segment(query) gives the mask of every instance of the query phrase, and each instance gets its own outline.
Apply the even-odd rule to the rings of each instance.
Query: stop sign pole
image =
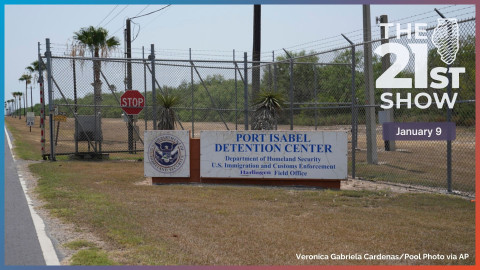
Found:
[[[139,91],[135,90],[128,90],[120,97],[120,104],[122,109],[128,116],[128,145],[129,153],[133,153],[134,149],[133,134],[134,130],[133,123],[133,115],[138,115],[143,109],[145,103],[145,99],[143,95]]]

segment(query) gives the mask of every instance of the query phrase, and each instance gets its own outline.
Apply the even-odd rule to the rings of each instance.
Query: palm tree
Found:
[[[38,60],[37,60],[33,62],[32,61],[31,65],[26,68],[28,71],[33,72],[39,72],[40,70],[40,65]],[[42,70],[45,71],[46,69],[46,68],[42,63]]]
[[[285,100],[282,94],[278,92],[263,91],[259,94],[254,103],[256,109],[253,117],[252,130],[273,130],[274,128],[275,121],[278,116],[278,112],[283,108],[285,104]]]
[[[109,37],[107,30],[101,27],[96,28],[92,26],[88,27],[82,28],[78,32],[74,32],[74,39],[79,50],[80,55],[84,54],[86,48],[88,48],[91,52],[93,57],[97,58],[102,57],[106,57],[111,50],[115,48],[120,44],[119,40],[115,37]],[[95,105],[96,105],[101,103],[101,85],[102,83],[100,78],[101,74],[101,61],[95,59],[93,63],[94,73],[94,81],[92,85],[94,86],[94,101]]]
[[[12,114],[13,108],[12,109],[13,104],[13,101],[15,100],[11,99],[9,100],[7,100],[7,102],[9,106],[9,114],[12,118]]]
[[[19,116],[19,119],[21,119],[21,96],[24,94],[21,92],[15,92],[11,94],[15,97],[18,97],[18,104],[19,104],[16,110]]]
[[[14,114],[14,115],[16,119],[17,107],[17,92],[12,92],[12,96],[14,97],[14,104],[13,102],[14,108],[14,112],[13,110]]]
[[[14,109],[14,104],[15,100],[13,99],[11,99],[9,100],[11,104],[10,105],[11,110],[10,111],[11,116],[13,117],[13,111],[14,113],[13,107]]]
[[[23,94],[23,93],[19,91],[18,93],[17,91],[17,94],[19,98],[19,110],[20,114],[19,114],[20,116],[20,120],[21,118],[22,105],[21,101]],[[24,112],[25,113],[25,109]],[[25,116],[25,114],[23,115]]]
[[[23,74],[19,79],[19,81],[25,81],[26,88],[25,89],[25,96],[26,96],[24,100],[25,105],[24,108],[24,116],[26,116],[26,109],[28,101],[28,84],[32,83],[31,82],[32,76],[29,74]]]
[[[26,71],[27,69],[30,73],[31,74],[35,72],[37,72],[38,76],[39,76],[41,71],[40,70],[40,65],[38,60],[35,61],[31,63],[31,65],[26,67]],[[30,98],[31,96],[31,110],[33,113],[34,108],[33,107],[33,100],[32,89],[32,85],[31,88],[31,93]],[[45,68],[42,64],[42,70],[46,70],[46,66]],[[35,75],[35,81],[37,81],[37,75]]]
[[[40,73],[45,72],[46,72],[46,67],[44,63],[37,60],[33,62],[32,61],[31,65],[26,68],[28,70],[31,72],[36,72],[38,73],[34,76],[37,78],[43,77],[47,77],[45,76],[41,76],[42,74]],[[41,111],[44,113],[40,115],[42,116],[45,121],[45,102],[44,102],[42,103],[41,104]],[[41,128],[42,123],[41,120],[39,123],[39,124]],[[32,112],[33,110],[33,101],[32,103]],[[40,83],[37,79],[35,80]],[[40,97],[40,101],[42,98],[43,97]]]

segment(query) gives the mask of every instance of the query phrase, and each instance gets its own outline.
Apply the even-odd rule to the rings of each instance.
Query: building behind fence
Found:
[[[383,89],[374,89],[375,102],[368,103],[365,79],[368,75],[364,70],[364,43],[350,45],[345,39],[345,46],[320,52],[288,52],[269,61],[255,62],[248,61],[248,55],[233,55],[231,60],[165,59],[153,50],[143,57],[134,59],[110,58],[70,57],[67,53],[62,56],[51,53],[51,48],[46,48],[46,54],[41,56],[51,78],[45,77],[45,90],[47,102],[50,88],[51,102],[46,105],[44,157],[68,155],[109,154],[112,159],[139,158],[143,157],[143,131],[155,129],[154,122],[158,122],[158,105],[153,100],[160,94],[176,95],[180,101],[176,108],[177,118],[176,129],[191,130],[191,137],[199,137],[201,130],[250,130],[253,108],[252,101],[260,90],[282,93],[287,101],[277,120],[276,130],[349,130],[350,167],[349,173],[359,178],[428,187],[475,195],[475,18],[459,21],[460,37],[460,48],[454,66],[465,67],[466,72],[462,75],[456,104],[452,112],[451,121],[456,122],[456,140],[451,143],[451,155],[447,155],[447,141],[401,141],[386,143],[382,140],[382,128],[378,120]],[[447,122],[447,109],[437,109],[434,105],[428,109],[408,109],[404,106],[392,110],[394,122]],[[123,114],[119,100],[120,96],[129,88],[129,82],[133,89],[142,92],[146,100],[146,106],[138,116],[130,117]],[[429,69],[445,65],[440,59],[430,38],[433,32],[433,26],[427,30],[429,57],[428,61]],[[387,66],[382,66],[382,58],[373,56],[373,77],[375,81]],[[418,42],[424,42],[402,36],[399,40],[392,36],[389,41],[405,45]],[[410,59],[401,76],[413,77],[414,59]],[[260,86],[252,88],[252,74],[260,71]],[[49,128],[49,106],[54,113],[64,117],[54,116],[52,133]],[[394,93],[420,92],[414,89],[389,89]],[[451,161],[451,186],[447,182],[448,168],[447,160]],[[373,119],[373,134],[368,136],[367,123]],[[442,93],[447,91],[428,88],[421,91],[429,93]],[[375,50],[386,39],[369,42]],[[374,160],[367,160],[367,150],[374,154]],[[367,140],[374,143],[372,149],[367,149]],[[94,70],[95,63],[101,63],[99,68]],[[100,82],[94,82],[94,78],[99,75]],[[372,114],[372,119],[367,119],[368,111]],[[131,77],[127,73],[131,64]]]

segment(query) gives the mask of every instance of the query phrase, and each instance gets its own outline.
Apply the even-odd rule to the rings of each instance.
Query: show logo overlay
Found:
[[[434,45],[436,46],[438,54],[441,56],[441,60],[448,65],[450,65],[455,61],[456,55],[459,49],[459,31],[457,21],[457,19],[453,18],[439,18],[438,23],[435,29],[431,39]]]
[[[188,131],[145,131],[145,145],[148,147],[144,154],[145,176],[152,177],[189,177],[189,135]]]
[[[434,30],[431,40],[442,60],[447,65],[443,66],[431,66],[435,61],[429,62],[429,57],[434,57],[429,51],[426,23],[409,23],[405,24],[395,23],[381,23],[380,25],[385,31],[385,36],[389,36],[389,30],[395,30],[396,37],[376,48],[373,52],[381,57],[395,56],[392,64],[376,81],[376,88],[385,89],[385,92],[381,94],[381,109],[388,109],[405,107],[409,109],[414,108],[427,109],[434,105],[439,109],[447,108],[452,109],[458,96],[457,92],[448,93],[447,88],[451,87],[452,91],[459,88],[461,74],[465,73],[465,67],[452,67],[459,49],[459,28],[456,18],[446,18],[438,20],[438,24]],[[394,41],[406,36],[410,42],[406,46]],[[397,93],[392,93],[392,89],[398,89]]]
[[[201,155],[200,159],[201,177],[214,178],[264,178],[287,179],[347,179],[347,133],[343,131],[214,131],[202,131],[200,143]]]

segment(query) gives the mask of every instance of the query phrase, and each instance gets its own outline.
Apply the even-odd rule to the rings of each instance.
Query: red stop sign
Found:
[[[121,97],[120,99],[121,107],[126,114],[131,115],[136,115],[140,113],[143,109],[145,103],[145,99],[144,97],[139,91],[135,90],[127,90]]]

